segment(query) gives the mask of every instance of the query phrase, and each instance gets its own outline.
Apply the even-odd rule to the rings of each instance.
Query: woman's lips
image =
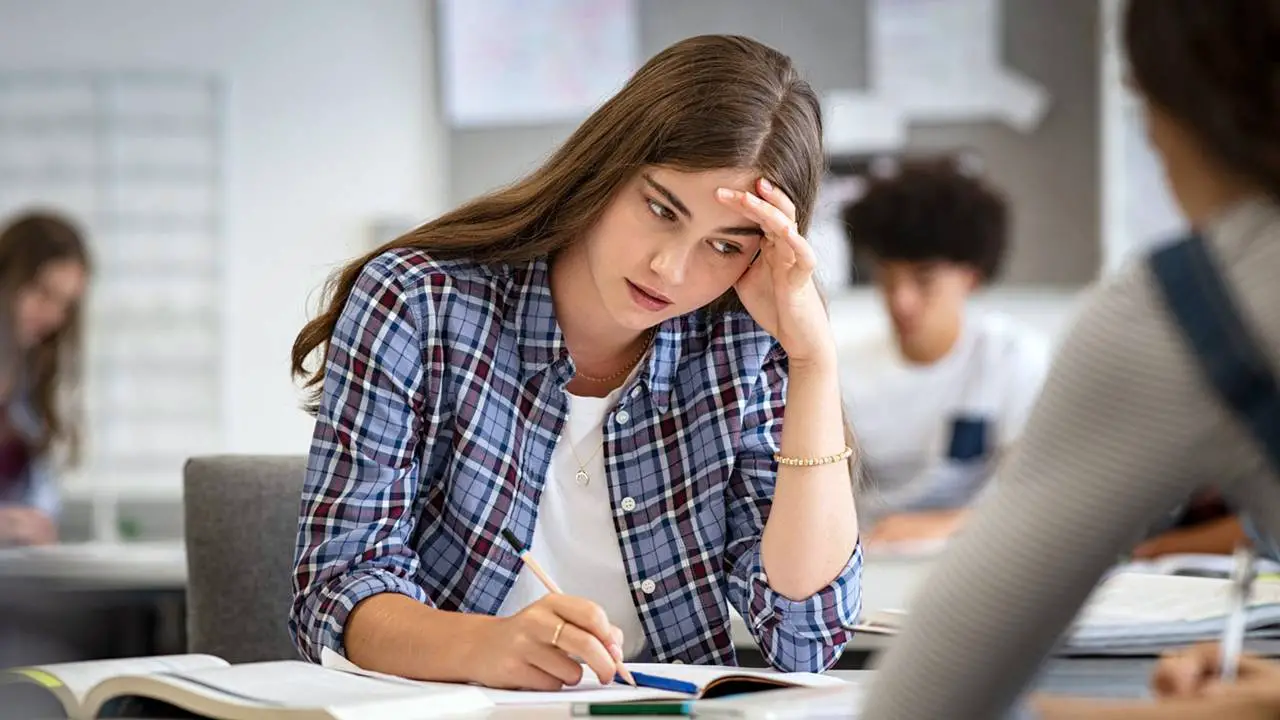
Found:
[[[628,280],[627,284],[633,299],[639,306],[647,310],[654,311],[660,311],[671,305],[672,301],[659,293],[643,286],[638,285]]]

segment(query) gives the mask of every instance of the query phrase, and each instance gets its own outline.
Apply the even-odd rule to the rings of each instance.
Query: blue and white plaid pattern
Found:
[[[568,411],[564,386],[575,372],[553,312],[546,261],[492,268],[465,261],[435,261],[419,250],[385,252],[366,266],[344,308],[332,338],[304,490],[297,548],[290,629],[302,653],[315,660],[324,646],[342,652],[342,631],[349,612],[362,599],[381,592],[399,592],[440,610],[495,614],[515,581],[521,562],[499,537],[503,527],[530,543],[545,475]],[[759,543],[772,498],[787,381],[786,358],[774,340],[744,313],[711,318],[700,313],[665,322],[656,334],[653,352],[603,423],[604,456],[626,572],[654,662],[735,664],[727,604],[732,603],[747,620],[768,661],[780,669],[819,671],[838,659],[860,610],[862,553],[859,547],[834,583],[804,601],[788,600],[767,586]]]

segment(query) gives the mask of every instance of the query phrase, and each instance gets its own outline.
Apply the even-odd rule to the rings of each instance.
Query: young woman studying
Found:
[[[770,663],[788,670],[821,670],[837,660],[859,610],[861,565],[851,475],[851,442],[843,422],[832,334],[813,276],[814,256],[804,238],[823,166],[819,102],[785,56],[745,37],[705,36],[681,41],[651,59],[532,175],[437,218],[341,270],[323,313],[304,328],[294,346],[294,369],[314,391],[316,421],[299,528],[291,628],[300,649],[313,659],[326,647],[367,668],[416,678],[475,682],[491,686],[553,689],[580,679],[579,657],[606,683],[622,660],[734,663],[728,607],[742,613]],[[509,529],[564,592],[550,595],[502,536]],[[307,361],[318,349],[324,361],[312,372]]]
[[[54,458],[60,454],[74,461],[79,418],[70,400],[78,380],[80,360],[80,305],[89,273],[88,252],[79,232],[69,222],[53,214],[30,212],[12,219],[0,232],[0,362],[0,546],[46,544],[58,541],[57,525],[61,503],[54,481]]]
[[[911,619],[880,665],[863,717],[870,719],[996,718],[1014,703],[1103,573],[1155,523],[1202,488],[1214,487],[1266,535],[1280,538],[1280,397],[1275,380],[1280,361],[1280,143],[1280,3],[1270,0],[1129,0],[1123,34],[1133,83],[1144,102],[1148,131],[1178,203],[1195,234],[1162,246],[1110,279],[1088,301],[1065,338],[1020,440],[1000,473],[1001,481],[950,546],[911,607]],[[1140,710],[1138,717],[1207,717],[1205,705],[1179,700]],[[1048,702],[1039,707],[1043,717],[1073,716]],[[1242,717],[1220,710],[1215,717]]]

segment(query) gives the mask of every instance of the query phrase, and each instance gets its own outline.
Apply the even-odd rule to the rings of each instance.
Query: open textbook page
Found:
[[[485,688],[481,690],[495,705],[530,705],[576,703],[605,703],[662,699],[689,699],[689,694],[644,687],[634,688],[622,683],[601,685],[595,675],[584,667],[583,680],[578,684],[554,692],[502,690]],[[705,688],[713,682],[729,679],[746,679],[777,680],[796,687],[826,687],[843,685],[843,681],[834,677],[809,673],[779,673],[767,670],[744,669],[733,667],[662,664],[628,663],[627,668],[633,672],[680,680]],[[392,677],[361,669],[338,654],[326,649],[322,654],[321,662],[327,667],[375,677]],[[419,682],[424,685],[449,685],[442,683]]]
[[[395,682],[345,673],[298,661],[277,661],[136,676],[118,676],[102,681],[89,692],[84,703],[87,717],[116,716],[102,710],[121,698],[142,697],[159,700],[205,717],[233,720],[359,720],[394,717],[400,720],[428,719],[492,708],[492,702],[476,689],[466,686],[429,686],[405,682]]]
[[[362,676],[300,661],[259,662],[232,666],[216,656],[186,655],[59,664],[10,669],[0,674],[0,708],[31,708],[14,716],[64,717],[81,720],[103,717],[199,717],[226,720],[359,720],[392,717],[402,720],[426,720],[491,708],[495,705],[480,689],[465,685],[422,684],[401,679]],[[60,712],[49,707],[52,700],[63,707]]]
[[[184,672],[228,666],[227,662],[215,656],[194,654],[117,659],[67,663],[51,665],[16,668],[12,671],[45,688],[57,696],[69,712],[83,705],[85,698],[96,685],[110,678],[123,675],[146,675],[164,672]]]

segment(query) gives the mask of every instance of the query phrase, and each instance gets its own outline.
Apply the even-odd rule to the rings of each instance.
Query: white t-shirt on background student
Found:
[[[890,330],[841,352],[842,385],[852,422],[860,442],[869,481],[859,498],[860,523],[868,529],[877,519],[895,513],[964,507],[979,491],[992,472],[998,452],[1016,438],[1039,391],[1050,361],[1050,346],[1046,337],[1001,315],[970,313],[953,350],[930,366],[910,363],[901,356]]]

